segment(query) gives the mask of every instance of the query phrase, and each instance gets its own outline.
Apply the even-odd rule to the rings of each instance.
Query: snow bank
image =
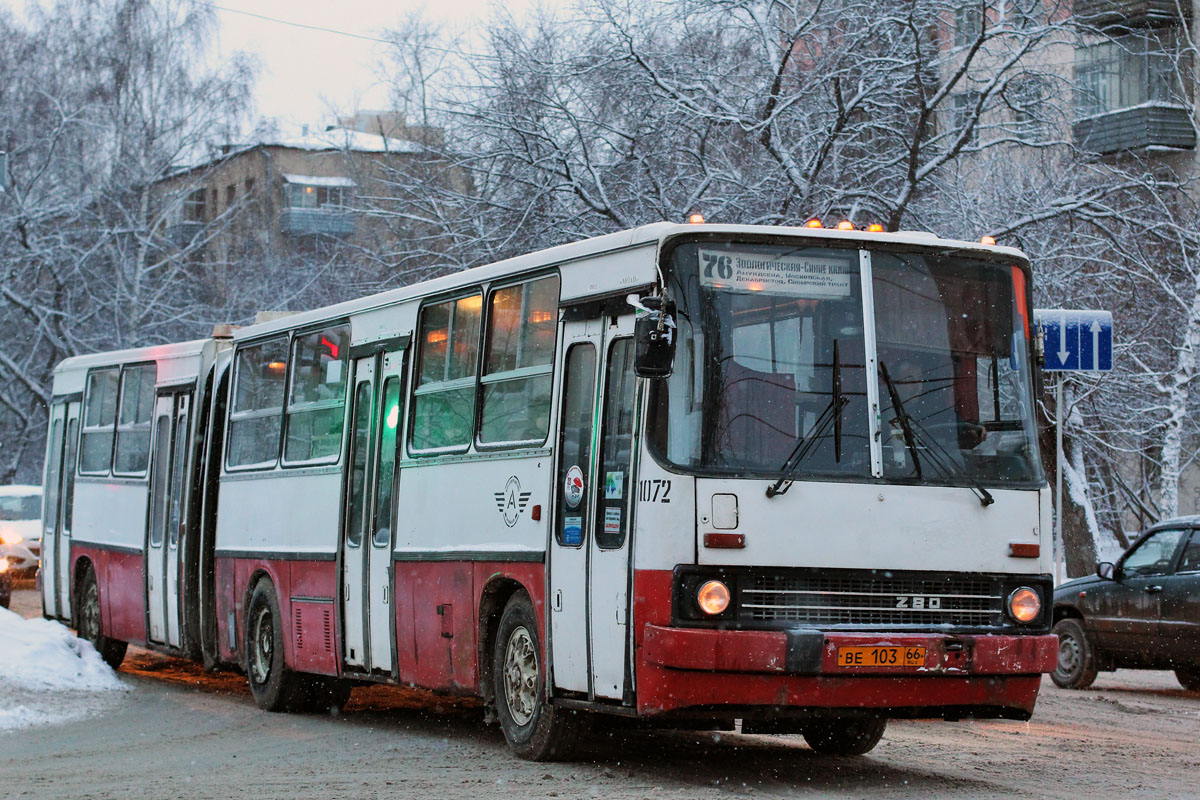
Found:
[[[78,638],[62,624],[44,619],[25,619],[10,610],[0,608],[0,730],[64,721],[85,715],[95,704],[87,701],[86,696],[98,692],[118,691],[127,689],[91,644]]]
[[[0,675],[7,687],[34,690],[81,690],[90,691],[121,690],[126,688],[90,643],[80,639],[60,623],[38,618],[26,619],[7,609],[0,608]]]

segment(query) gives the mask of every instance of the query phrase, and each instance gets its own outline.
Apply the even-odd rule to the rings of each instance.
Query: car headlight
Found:
[[[710,615],[718,615],[725,611],[730,601],[730,591],[723,582],[716,580],[709,580],[702,585],[697,593],[697,603],[703,612]]]
[[[1021,623],[1029,623],[1034,621],[1038,618],[1041,608],[1041,602],[1040,597],[1034,589],[1027,587],[1019,587],[1010,594],[1008,600],[1008,612],[1013,619]]]

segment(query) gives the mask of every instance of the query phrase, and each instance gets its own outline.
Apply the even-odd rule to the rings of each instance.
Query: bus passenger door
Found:
[[[341,556],[346,666],[364,671],[394,672],[393,646],[395,619],[391,561],[395,513],[394,504],[398,435],[402,418],[401,387],[404,350],[397,350],[356,360],[352,434],[346,482],[346,508]]]
[[[605,357],[601,367],[595,480],[591,480],[594,514],[589,556],[589,588],[591,669],[594,695],[599,698],[624,699],[628,656],[631,510],[635,486],[633,452],[636,396],[633,366],[634,346],[632,336],[633,316],[629,314],[608,327],[605,338]]]
[[[375,426],[372,488],[373,496],[369,546],[364,546],[367,579],[366,626],[369,634],[366,648],[369,670],[390,673],[394,671],[393,649],[396,620],[392,564],[393,532],[397,512],[394,505],[398,451],[397,444],[401,418],[401,390],[403,351],[392,351],[382,355],[377,421]]]
[[[53,405],[50,416],[50,432],[47,451],[44,487],[41,571],[43,612],[46,617],[70,618],[70,537],[76,451],[78,440],[79,402]]]
[[[372,422],[374,417],[375,375],[375,356],[355,360],[351,439],[347,459],[346,486],[340,556],[342,567],[342,613],[344,637],[344,662],[349,668],[366,669],[365,605],[365,568],[364,544],[366,523],[367,489],[369,484]]]
[[[602,320],[564,322],[562,374],[553,531],[549,547],[549,620],[553,685],[557,689],[582,693],[589,693],[590,681],[587,606],[587,567],[591,525],[594,425],[598,353],[602,346]]]
[[[186,518],[187,463],[191,392],[161,393],[156,399],[154,419],[154,439],[150,486],[150,509],[147,529],[145,570],[149,641],[174,647],[181,647],[179,596],[181,528]]]

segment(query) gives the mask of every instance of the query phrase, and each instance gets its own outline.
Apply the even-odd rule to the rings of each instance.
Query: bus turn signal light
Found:
[[[1041,603],[1037,592],[1027,587],[1020,587],[1011,593],[1008,600],[1008,606],[1009,612],[1013,619],[1021,623],[1029,623],[1034,621],[1039,617]]]
[[[719,615],[727,609],[730,599],[730,594],[726,585],[720,581],[710,580],[703,584],[697,594],[697,603],[703,612],[710,615]]]

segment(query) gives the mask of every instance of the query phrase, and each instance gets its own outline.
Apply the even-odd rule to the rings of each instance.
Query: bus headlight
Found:
[[[23,537],[15,533],[7,532],[0,535],[0,540],[6,545],[15,545],[20,543],[23,541]]]
[[[730,599],[730,592],[726,585],[719,580],[711,580],[704,583],[700,588],[697,594],[697,603],[703,612],[710,615],[718,615],[725,611],[729,605]]]
[[[1008,612],[1013,619],[1021,623],[1029,623],[1034,621],[1038,618],[1041,608],[1040,597],[1036,591],[1028,587],[1019,587],[1010,594],[1008,600]]]

